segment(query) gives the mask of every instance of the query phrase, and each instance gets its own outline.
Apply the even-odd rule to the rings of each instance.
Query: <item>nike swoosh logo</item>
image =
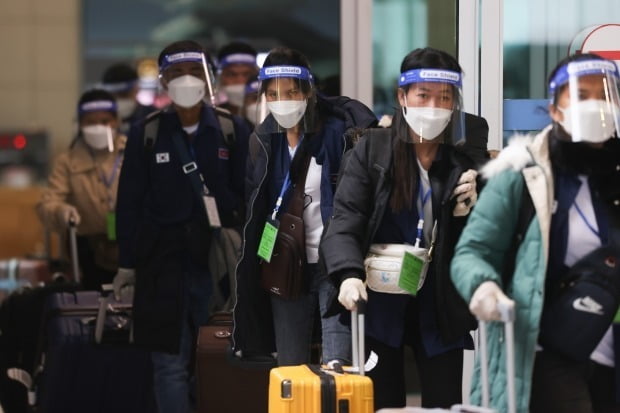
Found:
[[[589,296],[579,297],[573,301],[573,308],[576,310],[593,314],[599,315],[603,315],[602,306],[597,302]]]

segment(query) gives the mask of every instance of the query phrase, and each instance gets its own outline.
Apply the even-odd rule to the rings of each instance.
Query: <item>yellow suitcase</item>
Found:
[[[347,367],[339,369],[331,369],[324,366],[312,365],[287,366],[274,368],[270,371],[269,388],[269,413],[374,413],[373,385],[371,379],[364,375],[364,320],[363,311],[360,307],[359,315],[354,311],[352,315],[352,334],[354,367]]]

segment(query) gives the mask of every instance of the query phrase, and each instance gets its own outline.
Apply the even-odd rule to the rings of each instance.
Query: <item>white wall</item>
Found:
[[[52,155],[67,147],[71,139],[76,104],[79,97],[80,73],[80,0],[0,0],[0,129],[19,129],[30,128],[47,130],[51,138]]]

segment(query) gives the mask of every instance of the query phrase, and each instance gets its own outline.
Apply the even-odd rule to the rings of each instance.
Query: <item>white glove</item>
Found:
[[[452,198],[456,197],[456,204],[452,214],[455,216],[466,216],[474,206],[477,200],[476,183],[477,171],[470,169],[462,173],[452,194]]]
[[[70,205],[66,204],[61,207],[60,211],[62,222],[68,227],[72,223],[77,226],[81,222],[81,218],[76,208]]]
[[[472,296],[469,305],[470,312],[477,317],[477,319],[484,321],[501,320],[501,316],[498,307],[498,302],[506,302],[507,304],[514,305],[513,301],[506,296],[495,281],[486,281],[479,285]]]
[[[338,297],[338,301],[349,311],[356,309],[356,303],[361,299],[367,302],[368,298],[366,288],[362,280],[356,277],[352,277],[344,280],[341,284]]]
[[[113,289],[115,298],[118,302],[121,298],[131,300],[133,299],[135,280],[135,270],[126,268],[119,268],[118,271],[113,280]]]

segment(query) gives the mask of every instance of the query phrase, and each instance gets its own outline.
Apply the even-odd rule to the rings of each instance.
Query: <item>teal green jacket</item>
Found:
[[[495,281],[516,304],[515,335],[515,387],[518,412],[528,412],[535,352],[543,303],[551,218],[554,196],[553,181],[547,143],[549,127],[535,137],[520,137],[513,139],[497,158],[486,165],[482,170],[482,174],[488,181],[482,192],[457,245],[451,265],[451,277],[455,286],[464,299],[469,302],[474,292],[483,281]],[[507,403],[504,330],[500,322],[492,322],[487,324],[490,394],[491,405],[499,411],[507,411]],[[521,203],[523,185],[527,185],[536,213],[516,254],[514,275],[509,285],[502,285],[501,274],[505,258],[511,248]],[[472,382],[470,402],[481,405],[480,367],[477,359]]]

